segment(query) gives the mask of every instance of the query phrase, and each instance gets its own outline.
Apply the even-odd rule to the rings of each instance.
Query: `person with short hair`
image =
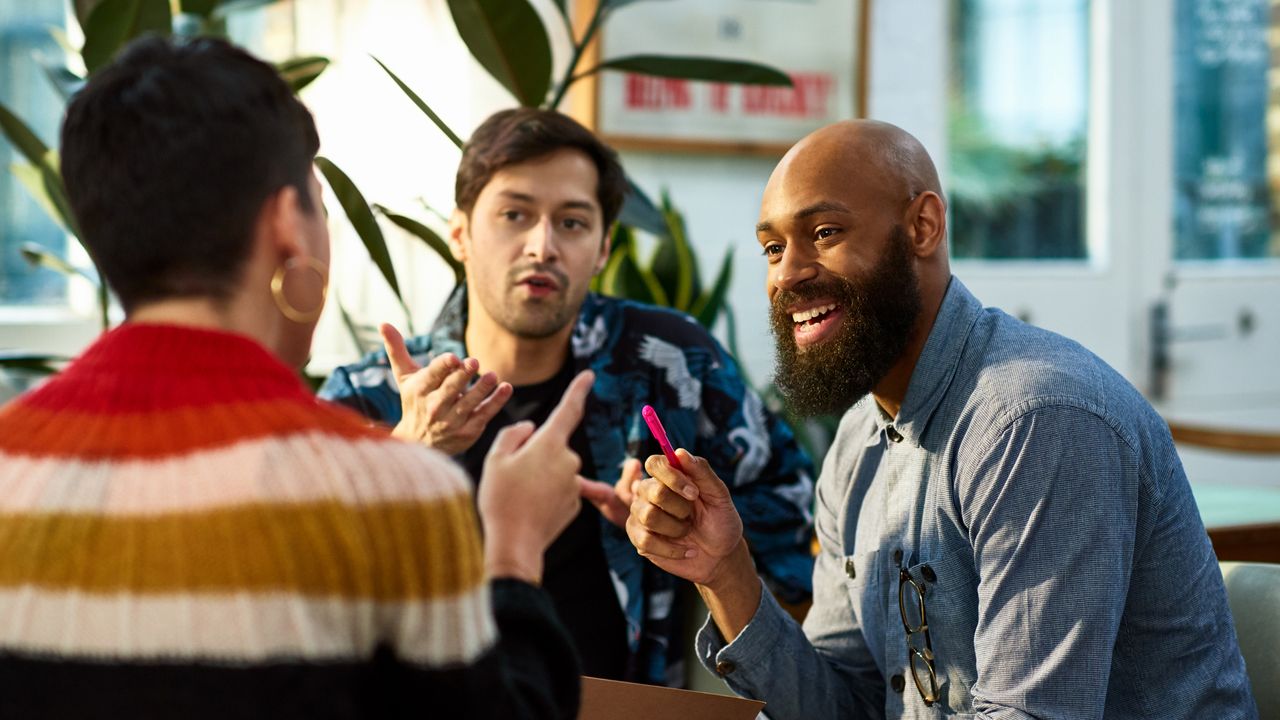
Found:
[[[390,438],[351,412],[316,400],[299,377],[325,297],[330,243],[313,163],[319,142],[312,117],[273,68],[223,41],[149,38],[130,45],[72,98],[62,130],[62,173],[83,241],[126,312],[125,324],[103,335],[63,372],[0,409],[0,716],[8,718],[171,717],[340,717],[575,718],[580,676],[571,643],[541,588],[543,550],[579,510],[578,457],[567,447],[593,377],[578,375],[543,425],[512,424],[491,444],[478,499],[460,470],[438,452]],[[487,534],[482,548],[475,502]]]
[[[799,410],[810,412],[846,411],[817,485],[815,600],[802,628],[781,611],[756,578],[730,492],[707,461],[679,449],[682,473],[658,455],[646,462],[652,478],[637,485],[627,531],[640,552],[665,569],[696,583],[711,613],[697,640],[698,658],[740,694],[765,701],[772,720],[843,718],[1257,718],[1220,571],[1166,423],[1130,383],[1079,344],[983,306],[948,269],[945,203],[934,165],[917,139],[887,122],[853,121],[826,126],[797,143],[777,165],[764,192],[756,234],[768,264],[768,290],[778,358],[777,383]]]
[[[500,429],[514,422],[542,418],[573,374],[587,367],[597,373],[584,420],[569,442],[583,460],[583,504],[577,518],[547,552],[544,584],[574,639],[586,675],[680,686],[685,682],[676,579],[638,557],[621,528],[628,513],[630,484],[641,474],[638,458],[657,448],[640,414],[645,403],[654,406],[672,437],[706,455],[721,474],[731,478],[754,556],[769,588],[787,602],[805,602],[811,589],[812,469],[790,430],[745,383],[733,358],[692,317],[676,311],[588,292],[590,283],[609,258],[611,233],[628,187],[615,153],[579,123],[554,111],[522,108],[498,112],[484,121],[465,145],[457,175],[449,238],[453,253],[466,267],[466,281],[449,300],[428,334],[405,341],[391,326],[383,326],[386,349],[335,371],[319,393],[393,427],[397,436],[418,440],[455,456],[478,482],[482,460]]]

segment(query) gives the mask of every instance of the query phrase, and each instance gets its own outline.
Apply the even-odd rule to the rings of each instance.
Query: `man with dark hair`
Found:
[[[591,367],[597,376],[583,422],[570,441],[583,460],[582,480],[584,501],[578,517],[547,552],[544,585],[573,636],[587,675],[676,685],[684,683],[675,579],[639,558],[623,533],[633,481],[641,475],[638,458],[657,449],[640,415],[643,404],[654,405],[673,440],[699,449],[732,484],[754,555],[769,587],[787,602],[803,601],[810,593],[811,467],[787,426],[769,412],[742,379],[732,358],[691,318],[675,311],[588,293],[589,283],[608,258],[610,234],[627,187],[615,153],[574,120],[551,111],[524,108],[497,113],[484,122],[466,145],[458,172],[450,235],[453,252],[466,266],[466,283],[450,299],[430,333],[404,342],[390,326],[383,326],[387,349],[334,372],[320,394],[393,426],[395,435],[419,440],[454,455],[477,481],[483,457],[500,428],[523,419],[539,420],[576,371]]]
[[[343,408],[318,401],[299,378],[325,298],[330,241],[312,164],[318,143],[312,118],[274,68],[221,40],[138,40],[92,76],[70,103],[62,133],[62,172],[83,240],[127,310],[126,321],[100,337],[61,373],[0,409],[0,642],[0,718],[327,717],[574,718],[581,692],[572,643],[542,588],[543,552],[579,512],[578,457],[567,447],[593,380],[589,372],[576,377],[540,429],[524,422],[504,429],[493,441],[479,494],[450,459],[417,443],[400,442]]]
[[[646,464],[654,477],[637,484],[628,531],[637,548],[660,566],[696,583],[712,614],[696,640],[699,659],[741,694],[764,700],[772,720],[843,718],[1076,718],[1251,719],[1256,715],[1220,572],[1166,424],[1130,383],[1081,345],[983,306],[948,269],[945,202],[933,163],[917,139],[886,122],[852,121],[821,128],[793,147],[774,170],[764,193],[756,235],[766,257],[778,352],[778,381],[790,398],[814,413],[847,410],[817,484],[815,600],[802,628],[785,615],[757,581],[729,491],[709,462],[678,449],[681,473],[659,455]]]

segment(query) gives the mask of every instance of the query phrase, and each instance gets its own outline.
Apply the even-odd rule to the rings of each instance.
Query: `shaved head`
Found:
[[[913,135],[892,124],[873,120],[850,120],[826,126],[808,135],[789,150],[772,173],[765,193],[795,177],[830,179],[845,184],[851,189],[864,189],[874,192],[887,202],[894,199],[904,202],[927,191],[942,197],[942,189],[935,165],[922,144]]]

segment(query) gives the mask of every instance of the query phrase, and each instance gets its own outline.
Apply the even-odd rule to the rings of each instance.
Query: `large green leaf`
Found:
[[[605,70],[616,70],[648,75],[691,80],[777,86],[792,86],[791,78],[776,68],[752,62],[693,56],[633,55],[604,61],[584,75]]]
[[[61,178],[57,150],[47,150],[43,159],[38,164],[16,163],[10,166],[12,172],[50,217],[70,233],[79,237],[79,230],[69,204]]]
[[[171,10],[169,0],[103,0],[93,8],[84,26],[85,42],[82,54],[86,68],[90,74],[108,63],[120,48],[133,39],[147,32],[169,35],[172,25]]]
[[[524,106],[537,107],[545,101],[551,81],[552,60],[551,47],[540,17],[528,0],[448,0],[448,4],[459,34],[476,60]]]
[[[78,238],[82,235],[70,205],[61,174],[59,154],[57,150],[50,149],[45,155],[44,161],[40,167],[43,185],[60,217],[54,219],[59,219],[62,225]]]
[[[21,256],[33,267],[41,267],[52,270],[67,276],[80,277],[88,281],[97,288],[99,282],[87,272],[74,266],[58,255],[35,243],[27,242],[22,245],[20,249]]]
[[[67,55],[79,55],[81,49],[72,43],[64,28],[57,26],[49,26],[48,31],[54,40]]]
[[[463,142],[426,103],[380,60],[375,56],[371,56],[418,108],[459,148],[463,147]]]
[[[667,297],[655,278],[638,263],[634,239],[627,228],[620,228],[613,238],[617,246],[612,252],[601,275],[600,291],[609,295],[662,306],[668,306]]]
[[[290,59],[276,64],[277,70],[291,87],[295,93],[299,92],[321,75],[330,63],[329,59],[321,56],[304,56]]]
[[[179,0],[180,12],[197,15],[203,18],[208,18],[219,4],[219,0]]]
[[[4,105],[0,102],[0,130],[9,142],[30,162],[37,165],[42,164],[49,149],[25,123]]]
[[[343,209],[348,219],[368,251],[370,256],[403,307],[404,303],[385,239],[367,202],[362,194],[346,174],[326,157],[316,157],[315,164],[320,170]]]
[[[375,209],[395,225],[424,241],[450,268],[454,272],[456,284],[462,284],[465,280],[465,267],[453,255],[446,241],[429,227],[418,221],[403,215],[395,213],[380,205],[374,205]]]
[[[692,313],[697,321],[707,329],[711,328],[721,310],[729,311],[725,305],[726,296],[732,277],[732,266],[733,248],[730,247],[725,256],[718,276],[712,288],[701,296],[692,309]]]
[[[53,87],[63,101],[67,100],[84,86],[85,80],[64,66],[46,59],[37,59],[38,63]]]
[[[658,237],[664,237],[668,231],[666,220],[662,213],[649,197],[628,177],[628,192],[625,197],[619,218],[621,224],[643,230]]]
[[[689,312],[693,303],[701,294],[700,279],[698,275],[696,258],[688,241],[683,216],[672,204],[668,195],[663,192],[661,213],[665,216],[669,232],[657,244],[651,264],[651,271],[670,299],[673,307],[684,312]]]
[[[67,362],[71,358],[22,350],[0,350],[0,368],[25,371],[37,375],[50,375],[57,372],[56,364]]]
[[[27,163],[15,163],[10,165],[10,169],[13,174],[47,215],[62,226],[64,230],[71,231],[51,197],[46,185],[44,172],[41,167]]]

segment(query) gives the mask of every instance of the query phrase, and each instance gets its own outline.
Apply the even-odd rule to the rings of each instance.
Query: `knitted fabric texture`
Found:
[[[318,715],[364,714],[371,683],[365,668],[391,659],[408,671],[458,668],[476,661],[496,644],[470,485],[462,473],[434,451],[392,440],[348,412],[313,399],[298,377],[261,346],[244,336],[190,328],[129,323],[105,335],[64,372],[0,409],[0,678],[6,676],[0,710],[75,710],[76,686],[65,686],[68,697],[21,700],[34,691],[15,688],[17,676],[39,685],[47,671],[81,670],[63,679],[112,685],[117,678],[132,683],[114,707],[168,713],[200,708],[202,691],[224,693],[251,684],[255,714],[275,704],[313,715],[285,702],[290,692],[306,691]],[[266,668],[283,678],[277,686],[259,672],[246,685],[238,671]],[[313,670],[323,674],[321,683],[298,679]],[[205,706],[203,714],[230,709]]]

